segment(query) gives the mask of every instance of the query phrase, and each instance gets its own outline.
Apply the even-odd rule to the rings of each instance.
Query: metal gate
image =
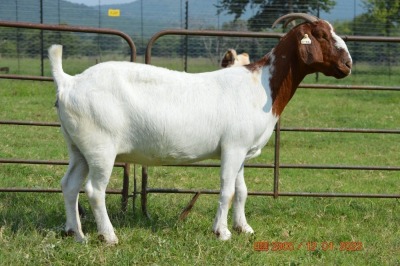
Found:
[[[70,26],[56,25],[51,25],[32,23],[12,22],[0,21],[0,27],[9,27],[16,28],[35,29],[53,31],[82,32],[87,33],[94,33],[112,35],[118,36],[124,39],[130,47],[130,59],[133,63],[136,59],[136,48],[131,38],[126,34],[120,31],[109,29]],[[121,194],[122,198],[121,207],[124,212],[127,208],[128,198],[133,195],[129,195],[129,179],[130,165],[123,163],[116,163],[115,167],[123,168],[123,185],[122,190],[107,190],[107,194]],[[68,161],[60,161],[25,159],[10,159],[0,158],[0,163],[5,164],[22,164],[45,165],[68,165]],[[0,121],[1,126],[2,125],[36,126],[43,127],[60,127],[59,123],[16,121],[6,121]],[[38,81],[49,81],[53,82],[53,78],[49,77],[5,74],[0,74],[0,78],[7,79],[29,80]],[[59,189],[45,189],[23,188],[0,188],[0,192],[37,192],[58,193],[62,191]]]
[[[290,169],[314,169],[371,170],[400,171],[400,166],[368,166],[346,165],[315,165],[293,164],[280,164],[280,140],[281,132],[326,132],[382,134],[400,134],[400,130],[343,128],[285,128],[280,126],[279,120],[275,129],[275,139],[274,164],[244,164],[248,168],[272,168],[274,172],[274,180],[272,190],[268,192],[262,191],[249,191],[248,195],[271,196],[277,199],[279,196],[302,197],[343,197],[366,198],[400,198],[400,194],[376,194],[354,193],[325,193],[303,192],[279,192],[279,170],[287,168]],[[167,35],[200,36],[235,37],[266,38],[280,38],[285,34],[277,33],[266,33],[244,32],[196,30],[165,30],[157,33],[152,36],[147,45],[145,59],[146,64],[151,64],[151,53],[153,45],[160,37]],[[219,190],[183,189],[148,188],[148,176],[146,166],[142,170],[142,180],[141,203],[142,212],[148,217],[147,204],[147,193],[185,193],[194,194],[192,199],[181,214],[180,219],[184,219],[201,194],[219,194]],[[316,84],[300,84],[299,88],[308,89],[368,90],[385,91],[393,91],[400,92],[400,87],[377,86],[330,85]],[[360,36],[341,36],[345,41],[362,42],[389,42],[400,43],[400,37]],[[219,164],[201,163],[190,164],[168,165],[178,167],[219,167]]]
[[[370,198],[400,198],[400,194],[328,193],[298,192],[280,192],[279,187],[279,169],[321,169],[366,170],[400,171],[400,166],[368,166],[346,165],[320,165],[286,164],[280,164],[280,140],[281,132],[337,132],[345,134],[349,133],[378,134],[400,134],[400,130],[390,129],[368,129],[346,128],[289,128],[281,127],[279,121],[275,130],[274,164],[244,164],[248,168],[269,168],[274,170],[274,181],[271,191],[249,191],[249,195],[271,196],[275,198],[280,196],[301,197],[347,197]],[[219,194],[218,190],[149,188],[148,183],[147,167],[142,167],[142,186],[141,191],[136,191],[136,180],[134,176],[134,192],[129,195],[129,164],[116,164],[115,166],[124,168],[124,178],[122,191],[106,191],[115,194],[122,194],[122,210],[126,209],[128,197],[141,195],[141,204],[142,212],[147,215],[147,193],[182,193],[195,194],[182,214],[181,218],[185,217],[190,209],[201,194]],[[151,64],[151,49],[157,39],[165,35],[206,36],[237,37],[262,38],[279,38],[284,35],[280,33],[259,33],[249,32],[215,31],[173,30],[165,30],[155,34],[148,43],[145,56],[145,64]],[[136,49],[130,37],[117,30],[80,27],[74,27],[28,23],[4,22],[0,20],[0,27],[10,27],[62,31],[85,32],[117,35],[126,40],[131,49],[131,61],[135,61],[136,55]],[[400,87],[378,86],[331,85],[313,84],[302,84],[298,87],[305,89],[369,90],[384,91],[393,91],[400,92]],[[341,36],[345,41],[362,42],[391,42],[400,43],[400,37],[352,36]],[[68,165],[67,161],[46,161],[15,159],[0,159],[0,163],[7,163]],[[9,125],[41,126],[60,127],[58,123],[29,122],[19,121],[0,121],[0,124]],[[27,188],[0,188],[0,192],[61,192],[60,188],[43,190]],[[0,75],[0,78],[45,81],[52,81],[51,77],[10,75]],[[219,167],[219,164],[209,163],[196,163],[192,164],[167,165],[173,167]]]

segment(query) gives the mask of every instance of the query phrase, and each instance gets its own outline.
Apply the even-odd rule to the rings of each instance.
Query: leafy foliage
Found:
[[[255,15],[249,19],[249,28],[255,31],[259,31],[267,27],[269,28],[276,19],[277,18],[288,13],[297,12],[307,13],[317,15],[320,9],[328,12],[337,3],[333,0],[294,0],[290,1],[282,0],[223,0],[217,6],[219,14],[225,11],[229,14],[233,14],[237,20],[248,8],[256,9],[257,11]]]
[[[397,28],[398,28],[398,24],[400,20],[399,16],[400,8],[400,0],[364,0],[363,2],[365,7],[367,11],[365,14],[366,18],[373,21],[378,24],[384,25],[384,32],[385,36],[390,36],[392,31]]]

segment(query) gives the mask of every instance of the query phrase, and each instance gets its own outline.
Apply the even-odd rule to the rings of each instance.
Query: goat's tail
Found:
[[[71,77],[63,71],[62,64],[62,49],[63,49],[62,45],[58,45],[54,44],[48,50],[48,55],[51,63],[52,71],[53,76],[58,86],[58,89],[60,89],[60,85],[67,77]]]

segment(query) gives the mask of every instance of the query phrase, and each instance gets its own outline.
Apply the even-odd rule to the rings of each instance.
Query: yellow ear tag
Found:
[[[301,44],[311,44],[311,40],[308,36],[308,34],[305,34],[301,41]]]

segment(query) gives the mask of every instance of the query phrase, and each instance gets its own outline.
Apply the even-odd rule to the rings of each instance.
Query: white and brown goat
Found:
[[[67,75],[62,68],[62,46],[53,44],[48,51],[57,88],[58,113],[70,157],[69,167],[61,183],[64,196],[67,220],[65,229],[79,241],[85,241],[78,213],[78,195],[87,175],[85,189],[93,211],[99,234],[108,244],[116,244],[118,240],[107,213],[105,201],[105,192],[115,160],[146,165],[162,165],[194,162],[210,158],[221,159],[220,179],[221,183],[220,197],[213,227],[214,232],[222,241],[231,238],[227,217],[230,203],[233,198],[233,226],[236,230],[247,233],[254,233],[245,216],[245,205],[247,190],[244,179],[244,161],[258,155],[269,139],[282,112],[306,74],[318,72],[341,79],[350,74],[352,61],[345,42],[336,34],[328,22],[309,15],[296,13],[281,17],[277,22],[302,18],[306,21],[290,30],[279,42],[274,49],[260,60],[248,65],[222,69],[214,72],[194,74],[184,73],[148,65],[124,62],[109,62],[98,64],[75,76]]]
[[[230,48],[232,49],[228,49],[224,54],[220,64],[221,68],[225,68],[235,66],[242,66],[250,64],[250,59],[248,53],[242,53],[238,55],[236,51],[237,50]]]

